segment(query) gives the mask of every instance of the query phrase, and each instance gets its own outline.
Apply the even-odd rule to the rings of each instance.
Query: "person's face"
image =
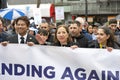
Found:
[[[117,28],[117,24],[113,24],[115,23],[109,25],[109,26],[112,31],[113,31],[114,33]]]
[[[84,24],[84,28],[86,31],[89,26],[87,22]]]
[[[26,23],[24,22],[26,21],[20,20],[16,23],[17,32],[22,36],[23,36],[27,33],[28,27]]]
[[[120,23],[118,27],[120,30]]]
[[[90,26],[88,27],[88,31],[91,35],[93,33],[93,29],[92,26]]]
[[[97,34],[98,28],[97,27],[93,27],[93,33],[96,34]]]
[[[64,27],[60,27],[57,31],[57,33],[56,34],[58,35],[56,35],[58,40],[60,43],[67,43],[68,38],[69,36],[65,28]]]
[[[118,27],[120,30],[120,22],[119,20]]]
[[[39,34],[43,42],[44,41],[45,42],[48,38],[48,36],[47,35]]]
[[[41,23],[40,28],[41,29],[43,29],[49,31],[49,27],[48,23]]]
[[[98,29],[97,33],[97,37],[98,43],[102,44],[106,44],[108,39],[109,39],[110,35],[106,35],[103,29]]]
[[[74,37],[79,35],[82,30],[82,27],[78,27],[77,24],[71,24],[69,27],[69,32],[73,38],[74,35]]]

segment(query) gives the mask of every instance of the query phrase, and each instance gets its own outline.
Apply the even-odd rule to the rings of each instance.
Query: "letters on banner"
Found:
[[[80,48],[74,49],[74,50],[68,47],[64,47],[46,46],[37,45],[33,46],[29,46],[25,44],[7,44],[9,45],[5,47],[0,45],[0,80],[120,80],[120,50],[114,50],[111,52],[109,52],[105,49],[98,49]]]

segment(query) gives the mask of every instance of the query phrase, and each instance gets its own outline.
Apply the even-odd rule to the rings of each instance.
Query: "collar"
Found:
[[[26,42],[27,37],[27,33],[23,36],[22,37],[19,33],[18,36],[18,41],[20,44],[21,39],[19,38],[24,37],[24,42]]]
[[[106,49],[106,46],[101,44],[99,44],[99,47],[104,49],[105,47]]]

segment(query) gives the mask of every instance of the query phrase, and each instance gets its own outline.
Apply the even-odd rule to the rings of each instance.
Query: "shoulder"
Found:
[[[35,37],[35,36],[28,34],[27,36],[27,40],[25,41],[30,42],[35,42],[33,43],[38,44],[38,42]]]
[[[53,46],[61,46],[60,43],[56,42],[58,43],[53,43]]]
[[[18,35],[16,34],[12,36],[10,36],[6,39],[11,43],[17,43],[18,41]]]
[[[84,34],[82,32],[81,35],[78,36],[77,39],[83,39],[88,40]]]
[[[99,48],[99,42],[98,44],[97,40],[91,40],[93,41],[89,41],[88,44],[88,48]]]
[[[4,37],[8,36],[8,33],[7,32],[2,32],[1,35],[6,36]]]
[[[16,34],[13,35],[8,37],[8,39],[13,39],[18,37],[18,35]]]
[[[115,41],[114,44],[113,48],[116,49],[120,49],[120,44],[119,43]]]
[[[35,37],[35,36],[28,34],[27,36],[27,40],[36,40]]]

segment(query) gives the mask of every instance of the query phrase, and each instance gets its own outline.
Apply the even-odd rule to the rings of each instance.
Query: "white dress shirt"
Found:
[[[20,41],[21,43],[21,37],[24,37],[24,41],[26,44],[27,34],[23,35],[25,36],[21,36],[19,33],[18,35],[18,43],[21,44]]]

